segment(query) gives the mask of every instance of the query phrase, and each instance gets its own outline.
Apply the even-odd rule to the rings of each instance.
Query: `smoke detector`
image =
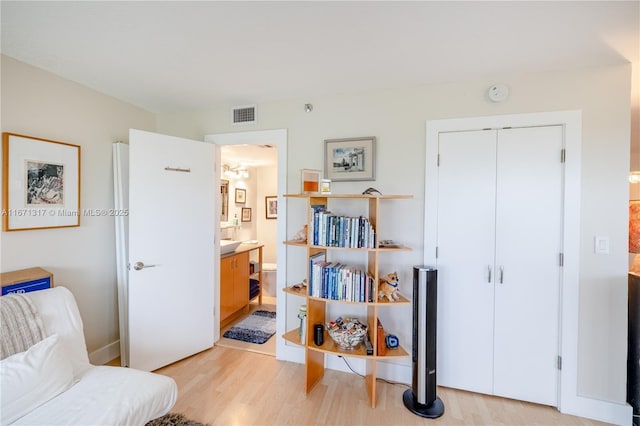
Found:
[[[509,94],[509,90],[507,86],[503,84],[495,84],[488,89],[488,96],[491,101],[496,102],[501,102],[507,99]]]

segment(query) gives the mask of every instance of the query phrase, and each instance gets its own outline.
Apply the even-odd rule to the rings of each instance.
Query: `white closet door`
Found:
[[[439,385],[485,393],[492,393],[493,361],[493,309],[494,297],[493,272],[495,225],[494,219],[496,174],[495,164],[496,152],[496,131],[472,131],[468,132],[441,133],[439,137],[438,200],[438,285],[437,378]]]
[[[558,351],[558,325],[560,284],[559,254],[561,250],[562,222],[562,166],[560,159],[563,137],[562,126],[502,130],[498,131],[497,160],[496,251],[494,372],[494,394],[527,401],[557,406],[558,371],[556,367]]]

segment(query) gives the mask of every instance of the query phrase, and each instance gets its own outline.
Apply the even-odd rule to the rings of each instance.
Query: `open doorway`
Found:
[[[278,202],[285,191],[286,163],[286,130],[276,131],[248,132],[207,136],[205,140],[217,144],[219,152],[219,170],[221,205],[218,234],[220,273],[216,287],[216,345],[262,353],[275,356],[277,352],[278,329],[279,289],[284,281],[278,272],[284,264],[285,257],[278,241],[283,241],[284,229],[283,215],[278,209]],[[238,292],[239,285],[242,299],[230,308],[229,303]],[[239,242],[238,247],[228,253],[227,246]],[[238,274],[242,277],[240,283],[236,282]],[[247,304],[247,291],[250,295]]]
[[[229,241],[239,241],[243,242],[233,252],[221,255],[220,284],[220,338],[217,345],[275,356],[276,307],[277,261],[277,214],[269,214],[270,206],[277,197],[277,146],[269,143],[222,145],[220,158],[221,170],[221,196],[227,198],[221,203],[226,210],[222,209],[220,220],[220,239],[223,246]],[[234,307],[229,307],[238,296],[238,291],[244,293]],[[248,269],[240,264],[249,262]],[[224,268],[230,262],[235,262],[231,266]],[[238,281],[239,274],[243,277]]]

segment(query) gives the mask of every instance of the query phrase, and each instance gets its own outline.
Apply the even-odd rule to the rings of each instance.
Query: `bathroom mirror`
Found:
[[[229,180],[221,180],[220,190],[221,194],[221,213],[220,222],[228,222],[228,202],[229,184]]]

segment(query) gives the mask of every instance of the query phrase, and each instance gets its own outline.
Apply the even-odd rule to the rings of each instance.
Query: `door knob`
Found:
[[[135,263],[134,264],[133,266],[134,270],[141,270],[144,268],[156,267],[158,265],[145,265],[143,262],[139,261]]]

